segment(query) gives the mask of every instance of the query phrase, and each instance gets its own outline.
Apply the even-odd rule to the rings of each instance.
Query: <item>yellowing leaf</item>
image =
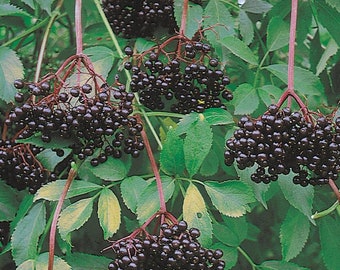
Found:
[[[228,181],[220,183],[211,181],[212,182],[205,182],[205,186],[206,190],[212,201],[214,205],[222,214],[233,217],[239,217],[245,214],[249,209],[248,204],[255,201],[254,196],[250,187],[246,183],[239,181]]]
[[[101,192],[98,203],[98,216],[100,224],[103,230],[104,235],[104,239],[107,239],[113,235],[119,228],[121,221],[121,209],[117,198],[114,193],[110,189],[104,188]]]
[[[36,260],[36,266],[35,270],[46,270],[48,267],[48,259],[49,253],[47,252],[45,253],[40,254]],[[62,259],[57,256],[54,256],[54,269],[61,270],[71,270],[71,267]]]
[[[197,228],[201,231],[200,242],[203,246],[208,246],[211,244],[212,234],[212,228],[211,219],[208,213],[205,203],[204,199],[199,191],[195,185],[190,184],[186,192],[183,204],[183,219],[187,222],[189,227]]]

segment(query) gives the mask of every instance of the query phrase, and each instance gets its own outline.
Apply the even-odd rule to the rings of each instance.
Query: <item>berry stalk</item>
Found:
[[[294,92],[294,66],[295,48],[296,30],[297,20],[298,0],[292,0],[291,7],[290,31],[289,45],[288,64],[288,86],[287,91]]]
[[[76,0],[75,7],[75,22],[76,40],[76,54],[79,55],[83,53],[83,49],[82,34],[81,15],[82,0]]]

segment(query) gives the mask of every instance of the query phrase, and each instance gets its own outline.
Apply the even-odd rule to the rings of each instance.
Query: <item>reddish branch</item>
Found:
[[[81,14],[82,0],[76,0],[75,7],[75,27],[76,37],[77,55],[82,54],[83,52],[82,32],[81,18]]]

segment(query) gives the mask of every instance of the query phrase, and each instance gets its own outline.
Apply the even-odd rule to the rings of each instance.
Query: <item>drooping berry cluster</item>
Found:
[[[0,177],[9,185],[19,190],[22,190],[28,188],[29,192],[33,194],[45,183],[56,179],[56,175],[52,172],[52,173],[45,169],[38,161],[35,157],[38,153],[42,151],[42,148],[26,144],[19,144],[13,143],[7,140],[6,141],[0,140]]]
[[[238,123],[239,129],[234,132],[234,136],[225,143],[227,147],[224,155],[226,165],[231,165],[235,160],[239,169],[243,169],[257,165],[256,171],[251,175],[251,179],[257,183],[261,182],[266,183],[277,180],[279,174],[287,174],[292,171],[295,175],[293,179],[293,182],[302,186],[323,184],[328,183],[329,179],[337,180],[340,169],[340,118],[337,117],[334,124],[331,119],[324,116],[318,116],[314,123],[308,120],[298,111],[293,112],[288,108],[279,109],[275,104],[268,107],[268,111],[258,119],[252,119],[246,116],[242,117]]]
[[[21,89],[15,98],[17,102],[22,102],[19,106],[15,107],[10,114],[6,124],[13,125],[19,130],[19,138],[26,138],[39,133],[42,141],[47,143],[51,141],[55,135],[73,140],[75,142],[71,147],[80,159],[95,155],[91,160],[91,164],[95,166],[106,161],[108,156],[119,158],[124,152],[136,158],[144,147],[140,134],[143,127],[138,123],[136,118],[130,115],[133,112],[132,103],[134,97],[133,93],[126,93],[124,84],[114,88],[104,83],[98,91],[93,91],[92,86],[86,82],[83,86],[63,87],[59,93],[49,93],[50,89],[50,84],[46,81],[37,84],[25,83],[19,80],[15,82],[16,88]],[[24,103],[24,88],[28,88],[30,96]],[[38,101],[33,101],[32,96],[36,98],[42,96]]]
[[[234,96],[226,87],[231,81],[220,68],[220,63],[218,59],[210,57],[211,50],[210,45],[197,41],[188,41],[182,45],[183,50],[179,56],[177,51],[174,56],[162,50],[158,51],[153,51],[146,55],[147,59],[142,60],[135,65],[130,62],[125,62],[125,68],[132,71],[132,80],[130,84],[131,91],[139,93],[139,100],[143,105],[152,110],[169,110],[173,112],[185,114],[192,112],[202,112],[206,109],[211,108],[226,108],[220,97],[229,102]],[[132,50],[126,47],[125,51],[129,57],[132,55]]]
[[[170,32],[174,32],[177,27],[174,16],[173,0],[161,0],[163,1],[155,0],[104,0],[102,2],[103,10],[115,34],[120,34],[125,38],[141,37],[152,36],[157,27],[161,26],[167,28]]]
[[[7,242],[8,244],[10,228],[9,223],[8,221],[1,221],[0,224],[0,252],[2,251],[2,247],[6,246]]]
[[[136,269],[141,270],[147,270],[151,269],[158,270],[191,269],[212,269],[221,270],[225,268],[225,263],[222,259],[223,252],[219,249],[215,250],[206,249],[201,246],[197,239],[200,235],[200,231],[194,228],[188,229],[186,221],[180,221],[178,224],[170,226],[164,223],[161,227],[161,236],[152,235],[144,239],[140,238],[129,239],[117,242],[113,245],[113,249],[116,255],[116,259],[108,265],[108,270],[122,270],[127,269],[132,270]]]

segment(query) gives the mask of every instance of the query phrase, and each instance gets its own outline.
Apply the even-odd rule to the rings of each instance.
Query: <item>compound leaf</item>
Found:
[[[122,181],[120,186],[121,190],[122,197],[127,207],[134,213],[136,213],[137,207],[141,194],[141,193],[148,185],[148,183],[142,178],[138,176],[132,176],[126,178]]]

